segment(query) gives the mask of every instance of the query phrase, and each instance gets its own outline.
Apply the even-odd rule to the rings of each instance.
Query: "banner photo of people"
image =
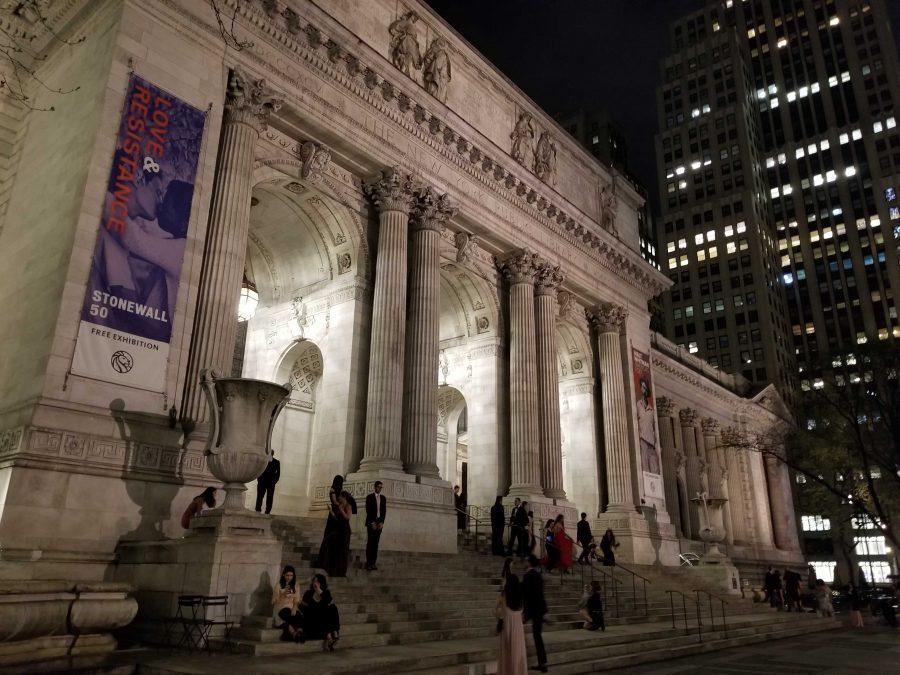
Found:
[[[663,499],[661,460],[658,441],[657,420],[652,386],[650,356],[632,347],[633,373],[639,441],[645,493],[648,497]]]
[[[206,114],[133,74],[128,88],[85,295],[72,369],[74,374],[161,393],[164,388],[172,326],[188,232],[195,181]]]

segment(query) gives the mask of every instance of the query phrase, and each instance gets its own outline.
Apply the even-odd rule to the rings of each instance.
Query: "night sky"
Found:
[[[653,204],[657,202],[654,139],[657,130],[655,90],[659,83],[659,62],[670,50],[668,27],[671,22],[703,6],[705,0],[425,0],[432,8],[541,107],[549,113],[570,112],[578,108],[606,108],[624,130],[628,145],[629,169],[648,188]],[[900,9],[900,0],[888,0],[896,36]]]

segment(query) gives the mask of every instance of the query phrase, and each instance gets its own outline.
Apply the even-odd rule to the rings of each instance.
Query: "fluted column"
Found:
[[[556,347],[556,293],[564,278],[558,267],[543,262],[537,271],[535,289],[536,346],[539,414],[539,436],[541,480],[545,496],[557,499],[566,499],[563,485],[559,393]]]
[[[727,487],[727,468],[719,441],[718,432],[719,425],[717,421],[711,418],[703,418],[701,425],[708,462],[709,498],[722,498],[726,500],[723,505],[723,523],[725,527],[725,539],[727,544],[733,544],[734,540],[731,522],[731,512]]]
[[[775,546],[782,550],[796,550],[798,546],[798,538],[790,482],[786,465],[777,456],[767,453],[764,457],[765,472],[768,489],[769,501]]]
[[[199,382],[200,370],[212,369],[227,376],[231,374],[236,332],[237,312],[244,267],[250,216],[254,148],[260,134],[266,127],[269,114],[279,109],[282,102],[263,80],[252,80],[239,71],[233,71],[229,77],[216,171],[212,191],[208,225],[182,403],[182,417],[198,422],[207,420],[206,404]]]
[[[748,540],[745,513],[745,506],[743,492],[742,469],[739,453],[739,448],[733,446],[728,442],[735,437],[735,433],[733,427],[728,427],[722,431],[721,440],[727,468],[727,480],[730,509],[730,521],[734,541],[740,544],[745,544]]]
[[[700,529],[699,515],[696,504],[690,500],[696,498],[698,494],[704,491],[704,483],[703,474],[705,470],[705,461],[701,460],[698,450],[696,438],[697,411],[690,408],[683,408],[679,412],[682,440],[685,456],[685,472],[687,485],[689,518],[693,538],[699,537]]]
[[[447,194],[439,195],[429,186],[420,191],[412,212],[412,249],[410,258],[408,327],[406,343],[406,380],[404,406],[404,426],[405,430],[403,460],[408,473],[425,476],[439,477],[439,470],[436,462],[437,444],[437,392],[438,388],[440,293],[439,282],[439,245],[441,228],[456,210],[450,206]]]
[[[517,252],[502,262],[501,267],[509,282],[510,322],[510,418],[511,476],[510,495],[532,495],[541,493],[540,480],[539,435],[536,358],[534,301],[534,277],[536,269],[536,257],[534,253],[522,250]]]
[[[621,336],[624,332],[627,315],[625,308],[609,303],[604,303],[588,312],[588,317],[595,326],[598,334],[598,356],[600,368],[603,424],[608,490],[608,503],[607,510],[631,512],[635,510],[633,495],[629,433],[629,421],[627,404],[628,392],[625,385],[624,367],[621,349]]]
[[[379,210],[379,229],[372,316],[364,454],[360,466],[361,471],[402,470],[401,453],[402,434],[401,430],[404,372],[404,358],[406,315],[407,249],[409,217],[414,198],[414,184],[411,176],[397,167],[384,169],[379,176],[363,187]]]
[[[683,537],[683,533],[678,496],[678,461],[674,430],[674,402],[670,398],[663,396],[656,396],[656,402],[662,459],[663,480],[666,503],[671,522],[675,524],[677,534]]]

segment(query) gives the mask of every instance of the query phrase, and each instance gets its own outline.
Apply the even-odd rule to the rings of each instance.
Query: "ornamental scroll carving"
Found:
[[[241,69],[235,69],[230,72],[225,107],[225,118],[227,122],[249,124],[259,133],[265,130],[270,114],[279,110],[283,103],[283,99],[277,97],[276,92],[267,85],[264,79],[251,80]]]
[[[417,71],[422,70],[422,85],[428,93],[443,103],[446,102],[447,93],[452,76],[452,65],[446,40],[439,36],[434,36],[423,57],[421,51],[416,24],[420,17],[413,11],[407,11],[387,27],[391,38],[390,45],[390,55],[393,66],[415,81]]]
[[[328,166],[331,160],[331,154],[328,149],[313,141],[305,141],[298,146],[297,154],[301,162],[300,174],[302,179],[316,178],[323,173]]]

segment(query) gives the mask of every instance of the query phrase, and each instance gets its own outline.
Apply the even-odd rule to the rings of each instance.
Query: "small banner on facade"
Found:
[[[639,441],[645,493],[648,497],[660,499],[664,498],[661,470],[661,460],[659,450],[655,406],[652,388],[650,356],[632,347],[633,373]]]
[[[72,368],[74,374],[158,392],[164,390],[172,325],[184,255],[205,117],[204,113],[138,77],[132,75],[120,126],[83,306]]]

